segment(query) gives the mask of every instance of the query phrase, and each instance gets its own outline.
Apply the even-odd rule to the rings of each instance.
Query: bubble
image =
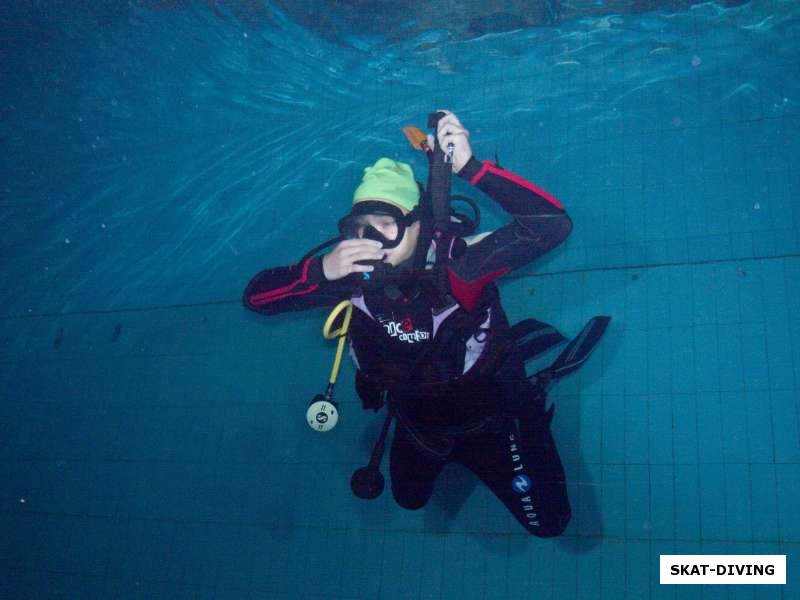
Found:
[[[23,504],[25,504],[27,500],[26,499],[25,497],[21,497],[20,499],[20,503]]]
[[[701,58],[699,56],[695,55],[692,58],[691,63],[693,67],[699,67],[702,62]]]
[[[66,244],[70,244],[71,242],[69,238],[65,238],[64,243]]]
[[[243,36],[244,38],[248,38],[248,34],[245,32],[244,31]]]
[[[106,229],[106,227],[107,227],[105,223],[103,223],[100,225],[101,229]]]
[[[759,202],[755,202],[753,205],[753,209],[756,210],[760,210],[761,207]]]

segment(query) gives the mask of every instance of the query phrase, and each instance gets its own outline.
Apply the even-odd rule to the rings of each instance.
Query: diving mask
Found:
[[[418,220],[416,209],[404,215],[401,209],[385,202],[368,200],[360,202],[354,205],[351,213],[340,220],[338,224],[339,230],[342,236],[348,239],[368,239],[380,242],[385,250],[397,247],[404,238],[406,227]],[[376,219],[368,219],[366,215],[372,215]],[[378,224],[379,228],[375,227],[372,223]]]

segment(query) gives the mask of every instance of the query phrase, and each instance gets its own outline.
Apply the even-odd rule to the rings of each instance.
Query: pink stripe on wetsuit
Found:
[[[544,190],[528,181],[509,171],[499,168],[490,161],[483,161],[481,169],[474,175],[470,181],[471,185],[476,185],[483,177],[488,172],[493,173],[535,193],[556,207],[563,210],[563,205],[553,196]]]
[[[300,278],[289,285],[262,293],[252,295],[249,300],[251,305],[256,306],[260,306],[292,296],[300,296],[308,294],[317,289],[318,285],[314,284],[307,288],[299,291],[293,291],[297,286],[307,282],[309,265],[313,257],[309,257],[303,264]]]

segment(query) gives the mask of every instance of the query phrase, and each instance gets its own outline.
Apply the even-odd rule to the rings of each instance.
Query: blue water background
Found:
[[[276,8],[254,3],[247,12],[208,7],[23,3],[3,8],[0,62],[0,247],[4,285],[0,286],[0,597],[15,598],[677,598],[798,598],[800,471],[800,303],[800,80],[800,13],[795,2],[772,0],[726,9],[710,2],[685,11],[601,16],[460,40],[445,28],[390,42],[353,32],[336,42],[295,24]],[[475,152],[536,182],[562,200],[576,225],[566,244],[507,281],[501,289],[512,321],[534,315],[571,335],[594,314],[611,314],[614,323],[587,367],[555,388],[555,434],[568,473],[574,518],[563,538],[530,539],[494,497],[461,468],[447,468],[427,509],[411,513],[394,505],[388,492],[370,504],[352,498],[348,483],[352,470],[365,464],[382,419],[360,411],[346,364],[338,389],[343,423],[330,435],[314,434],[303,422],[307,400],[323,390],[334,348],[319,335],[323,311],[261,319],[242,310],[238,298],[250,277],[264,267],[289,263],[331,235],[364,166],[383,154],[411,162],[423,180],[425,163],[406,143],[399,128],[440,107],[455,110],[471,132]],[[788,554],[789,586],[707,587],[658,585],[658,554]],[[487,228],[503,223],[503,213],[461,181],[456,190],[481,198]]]

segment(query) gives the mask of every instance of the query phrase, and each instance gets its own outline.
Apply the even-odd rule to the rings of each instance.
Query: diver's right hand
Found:
[[[359,261],[374,260],[382,260],[385,254],[379,241],[367,239],[348,239],[341,242],[329,253],[325,255],[322,260],[323,273],[326,279],[330,281],[338,280],[352,273],[369,272],[374,270],[374,266],[354,264]]]

